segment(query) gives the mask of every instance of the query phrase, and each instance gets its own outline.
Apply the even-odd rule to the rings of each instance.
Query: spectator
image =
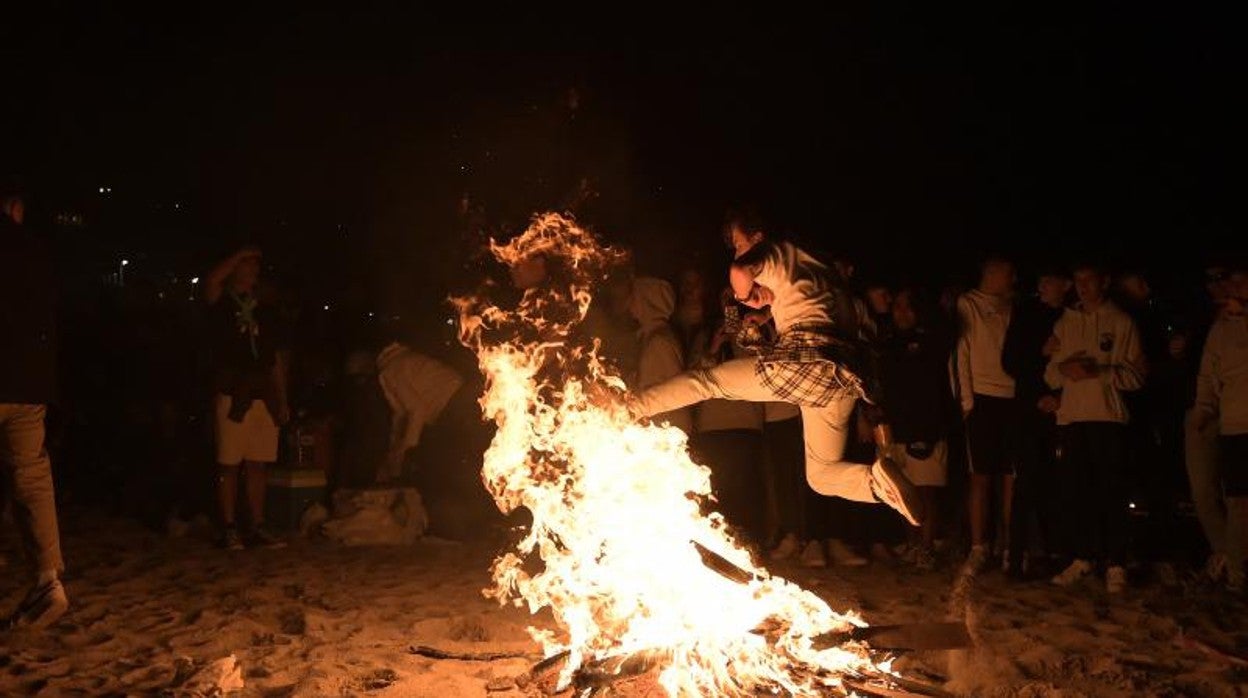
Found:
[[[1224,566],[1228,589],[1237,592],[1243,591],[1245,576],[1243,546],[1248,537],[1248,321],[1244,318],[1248,306],[1248,268],[1233,269],[1230,275],[1226,311],[1214,325],[1205,344],[1198,375],[1195,419],[1199,430],[1216,421],[1219,437],[1220,477],[1225,495],[1226,516]]]
[[[1088,264],[1075,267],[1074,282],[1078,300],[1075,306],[1065,311],[1054,327],[1055,349],[1044,374],[1049,387],[1063,391],[1057,414],[1062,450],[1063,489],[1069,497],[1070,550],[1075,557],[1069,566],[1052,580],[1066,587],[1092,572],[1094,560],[1106,563],[1106,587],[1109,593],[1120,593],[1126,587],[1125,560],[1128,537],[1127,411],[1122,392],[1139,389],[1144,379],[1144,361],[1138,333],[1133,321],[1108,298],[1109,278],[1100,268]]]
[[[51,256],[45,244],[25,227],[25,201],[19,194],[0,191],[0,241],[9,262],[0,277],[0,289],[5,300],[0,306],[0,414],[0,464],[14,507],[14,516],[26,553],[34,567],[33,586],[6,620],[5,626],[42,629],[58,619],[68,609],[68,599],[59,576],[63,569],[51,462],[45,444],[45,418],[56,391],[55,280]]]
[[[871,325],[875,328],[874,333],[876,337],[882,338],[888,335],[892,328],[892,305],[894,301],[894,294],[887,284],[880,282],[874,282],[866,286],[864,294],[865,302]]]
[[[927,516],[923,522],[912,557],[919,569],[931,569],[935,563],[934,546],[938,522],[938,493],[947,483],[947,452],[945,436],[954,407],[946,367],[952,347],[952,339],[940,321],[938,310],[926,305],[914,289],[902,289],[893,299],[889,324],[894,329],[882,342],[880,352],[880,375],[884,405],[895,440],[891,455],[896,462],[904,464],[905,473],[919,489]]]
[[[987,562],[993,479],[1000,480],[998,521],[1005,540],[998,540],[999,547],[1008,551],[1010,508],[1017,456],[1016,443],[1013,438],[1018,428],[1018,412],[1015,400],[1015,381],[1002,366],[1003,347],[1012,312],[1012,295],[1016,276],[1013,264],[1001,258],[990,258],[982,266],[979,287],[962,295],[957,302],[960,329],[956,355],[956,374],[958,395],[965,424],[971,472],[970,517],[972,544],[967,569],[978,570]]]
[[[287,337],[275,312],[256,297],[261,267],[260,249],[246,246],[216,266],[207,277],[204,297],[210,308],[208,324],[216,391],[215,430],[217,443],[218,501],[222,527],[221,546],[235,551],[248,545],[273,548],[285,544],[265,526],[266,465],[277,461],[280,428],[290,417],[287,399]],[[240,535],[235,516],[239,486],[240,468],[246,472],[246,490],[250,524],[246,537]]]
[[[1020,417],[1018,436],[1020,445],[1011,511],[1009,559],[1011,563],[1007,572],[1020,577],[1028,570],[1030,537],[1033,528],[1044,534],[1049,551],[1053,553],[1052,518],[1047,508],[1053,497],[1047,486],[1053,479],[1057,447],[1056,415],[1061,395],[1045,383],[1044,375],[1047,362],[1055,350],[1055,342],[1051,341],[1055,324],[1065,311],[1072,284],[1070,276],[1063,270],[1054,268],[1040,272],[1037,284],[1037,296],[1016,307],[1004,341],[1002,359],[1003,368],[1014,379]]]

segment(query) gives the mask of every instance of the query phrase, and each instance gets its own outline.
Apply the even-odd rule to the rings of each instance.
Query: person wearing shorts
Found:
[[[281,547],[283,541],[266,528],[264,507],[267,481],[266,465],[277,461],[280,426],[290,418],[286,397],[286,338],[276,313],[257,299],[255,291],[259,279],[261,255],[258,249],[247,246],[218,265],[207,277],[205,299],[209,305],[208,322],[216,391],[214,419],[218,469],[218,503],[222,529],[220,543],[224,548],[236,550],[246,547]],[[249,526],[244,535],[240,534],[236,519],[240,472],[245,471]]]

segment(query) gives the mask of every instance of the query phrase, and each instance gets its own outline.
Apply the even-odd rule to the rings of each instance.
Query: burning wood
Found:
[[[855,612],[835,613],[821,598],[754,565],[747,550],[732,538],[719,514],[703,515],[697,501],[710,495],[709,470],[689,459],[685,435],[677,429],[636,423],[619,398],[624,384],[595,354],[590,338],[578,338],[578,325],[590,311],[590,290],[618,255],[568,218],[546,213],[514,240],[490,248],[500,262],[525,268],[525,294],[516,308],[503,309],[482,298],[459,299],[462,340],[475,351],[487,382],[481,407],[499,427],[484,460],[482,478],[502,511],[527,507],[534,521],[514,550],[499,557],[492,567],[494,585],[484,593],[504,603],[552,611],[558,630],[529,628],[550,659],[535,668],[530,683],[552,694],[569,689],[587,695],[627,680],[672,695],[753,695],[759,692],[785,692],[798,695],[845,695],[849,690],[845,678],[890,677],[889,665],[848,634],[844,643],[819,646],[816,642],[866,625]]]

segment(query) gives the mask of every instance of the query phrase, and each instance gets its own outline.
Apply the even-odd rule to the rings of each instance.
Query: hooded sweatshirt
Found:
[[[1143,385],[1145,365],[1138,331],[1130,317],[1109,300],[1105,300],[1093,311],[1085,311],[1081,305],[1066,310],[1054,327],[1054,335],[1060,343],[1059,349],[1051,358],[1046,368],[1045,379],[1050,387],[1062,390],[1057,419],[1059,426],[1079,422],[1106,422],[1127,423],[1129,416],[1121,392],[1139,389]],[[1094,358],[1100,369],[1096,377],[1074,382],[1062,374],[1059,367],[1062,362],[1080,353]]]
[[[975,394],[1012,399],[1015,395],[1015,380],[1003,369],[1002,356],[1005,339],[1011,316],[1010,301],[975,289],[960,296],[957,302],[960,333],[956,349],[956,373],[958,397],[964,412],[973,408]]]
[[[684,363],[681,344],[671,325],[671,318],[675,309],[675,293],[670,283],[660,279],[644,277],[636,279],[629,307],[630,311],[639,324],[639,354],[637,368],[636,390],[644,390],[684,372]],[[657,422],[668,422],[690,434],[693,428],[691,413],[688,407],[654,416]]]
[[[1219,421],[1219,433],[1223,435],[1248,434],[1248,318],[1243,315],[1231,315],[1217,321],[1210,331],[1203,351],[1197,383],[1196,408],[1205,412],[1218,415]]]

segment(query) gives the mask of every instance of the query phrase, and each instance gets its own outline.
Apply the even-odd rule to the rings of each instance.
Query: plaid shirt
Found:
[[[780,400],[801,406],[823,407],[843,398],[866,399],[870,402],[870,391],[862,378],[866,361],[862,349],[852,342],[838,338],[834,329],[830,327],[798,324],[782,334],[772,346],[760,355],[756,370],[759,380]]]

